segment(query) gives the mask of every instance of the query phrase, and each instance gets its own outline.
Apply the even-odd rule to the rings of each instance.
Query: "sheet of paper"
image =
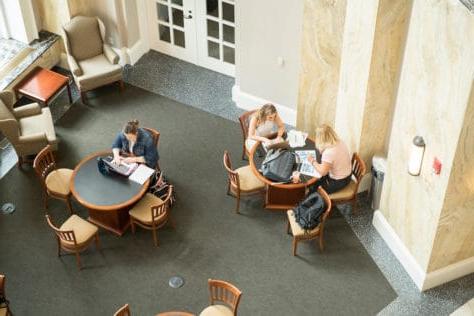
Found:
[[[303,147],[306,145],[306,141],[308,134],[300,131],[294,130],[292,130],[288,132],[288,135],[287,140],[289,141],[290,147],[294,148],[297,147]]]
[[[147,181],[154,172],[154,169],[150,168],[144,164],[140,164],[138,167],[129,177],[130,180],[140,184],[142,184]]]
[[[320,178],[321,176],[317,170],[311,165],[307,159],[308,156],[311,155],[316,158],[316,154],[315,150],[301,150],[299,151],[295,151],[295,152],[298,157],[301,164],[299,171],[301,174],[308,175],[308,176]]]

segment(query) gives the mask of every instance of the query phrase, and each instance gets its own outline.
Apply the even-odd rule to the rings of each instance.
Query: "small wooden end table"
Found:
[[[69,77],[65,76],[53,71],[39,67],[37,67],[23,80],[16,87],[17,96],[24,96],[45,106],[47,106],[50,101],[66,87],[68,94],[70,105],[72,102],[72,97],[69,82]]]

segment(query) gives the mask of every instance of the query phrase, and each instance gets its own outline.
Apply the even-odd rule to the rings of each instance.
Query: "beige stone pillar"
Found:
[[[302,66],[300,74],[300,82],[297,112],[297,128],[313,134],[316,127],[323,123],[334,124],[336,108],[336,100],[339,81],[339,71],[346,5],[346,0],[304,0],[304,6],[302,48],[301,54]]]
[[[381,208],[374,216],[374,225],[420,289],[427,289],[474,271],[474,217],[473,213],[474,199],[474,154],[474,136],[472,129],[474,107],[473,94],[474,60],[474,16],[457,0],[415,0],[413,5],[396,102],[388,154],[388,168],[383,187]],[[426,146],[420,177],[408,175],[407,167],[412,139],[417,134],[424,138]],[[435,157],[443,164],[441,174],[437,175],[432,172],[432,164]]]

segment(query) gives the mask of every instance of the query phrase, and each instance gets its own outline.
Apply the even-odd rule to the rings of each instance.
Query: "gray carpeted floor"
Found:
[[[298,257],[291,256],[291,237],[285,233],[284,213],[261,210],[262,201],[257,198],[243,202],[241,216],[234,213],[235,200],[225,195],[226,176],[222,166],[223,149],[230,149],[235,165],[240,165],[241,136],[238,124],[132,86],[128,86],[122,94],[114,87],[103,88],[89,98],[90,105],[74,104],[56,124],[56,130],[62,141],[59,146],[58,161],[60,167],[73,167],[87,154],[109,147],[113,138],[124,122],[131,118],[138,118],[142,125],[157,128],[162,134],[160,141],[160,165],[177,189],[178,201],[172,211],[178,229],[165,228],[159,232],[160,248],[153,247],[151,232],[139,229],[135,236],[129,232],[120,238],[101,230],[101,252],[92,248],[81,255],[85,269],[78,272],[73,255],[56,258],[56,245],[52,233],[45,223],[39,183],[31,169],[10,171],[0,182],[0,200],[15,201],[17,209],[13,215],[0,216],[0,271],[7,275],[7,292],[15,315],[111,315],[123,303],[130,303],[134,315],[154,315],[160,311],[175,309],[198,313],[208,303],[207,278],[228,279],[243,291],[239,315],[374,315],[397,297],[395,293],[342,217],[332,217],[327,226],[325,253],[318,252],[315,242],[300,243]],[[63,202],[51,200],[50,212],[58,224],[68,216]],[[168,278],[181,274],[187,281],[181,290],[168,287]],[[79,215],[86,217],[88,212],[75,202],[74,207]]]

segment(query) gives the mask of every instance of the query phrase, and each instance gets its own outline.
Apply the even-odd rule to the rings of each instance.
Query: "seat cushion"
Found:
[[[70,54],[72,54],[77,61],[79,61],[102,54],[103,50],[102,44],[103,44],[97,19],[98,18],[92,17],[76,16],[68,24],[64,26],[64,30],[67,36],[67,44]]]
[[[83,72],[83,75],[75,77],[76,82],[81,90],[85,91],[89,90],[120,80],[122,77],[122,67],[118,64],[111,64],[104,54],[99,55],[79,62],[79,65]]]
[[[0,316],[6,316],[7,314],[7,308],[5,307],[0,307]]]
[[[52,118],[50,109],[47,107],[41,109],[41,114],[22,118],[19,120],[21,135],[26,136],[41,133],[45,133],[49,144],[51,144],[55,151],[57,144],[57,140],[55,132]]]
[[[233,312],[232,311],[229,307],[222,305],[213,305],[206,307],[200,314],[200,316],[233,316]]]
[[[148,193],[129,211],[129,215],[134,218],[143,223],[148,224],[152,224],[152,218],[151,207],[160,205],[164,203],[161,199],[150,193]],[[154,220],[156,222],[160,222],[160,220],[164,218],[164,214]]]
[[[240,182],[240,189],[244,191],[250,191],[262,189],[265,187],[265,184],[257,178],[257,177],[253,172],[250,166],[245,166],[234,170],[238,173]]]
[[[68,231],[72,230],[74,232],[78,246],[82,246],[85,244],[97,233],[98,229],[95,225],[89,222],[74,214],[67,219],[61,226],[59,229],[63,231]],[[72,242],[61,240],[61,244],[62,243],[69,246],[73,246],[75,244]]]
[[[70,192],[70,182],[73,172],[74,171],[70,169],[63,168],[61,169],[57,169],[53,171],[48,174],[45,181],[48,191],[55,193],[58,193],[64,195],[68,195]]]
[[[357,182],[353,179],[351,179],[351,182],[345,187],[341,190],[328,195],[332,201],[333,200],[347,200],[351,199],[354,194],[357,187]]]
[[[294,212],[293,210],[288,210],[287,213],[288,221],[289,221],[293,237],[294,236],[300,236],[312,234],[317,234],[319,230],[320,226],[319,225],[314,228],[311,230],[306,230],[301,227],[296,221],[295,217]]]

